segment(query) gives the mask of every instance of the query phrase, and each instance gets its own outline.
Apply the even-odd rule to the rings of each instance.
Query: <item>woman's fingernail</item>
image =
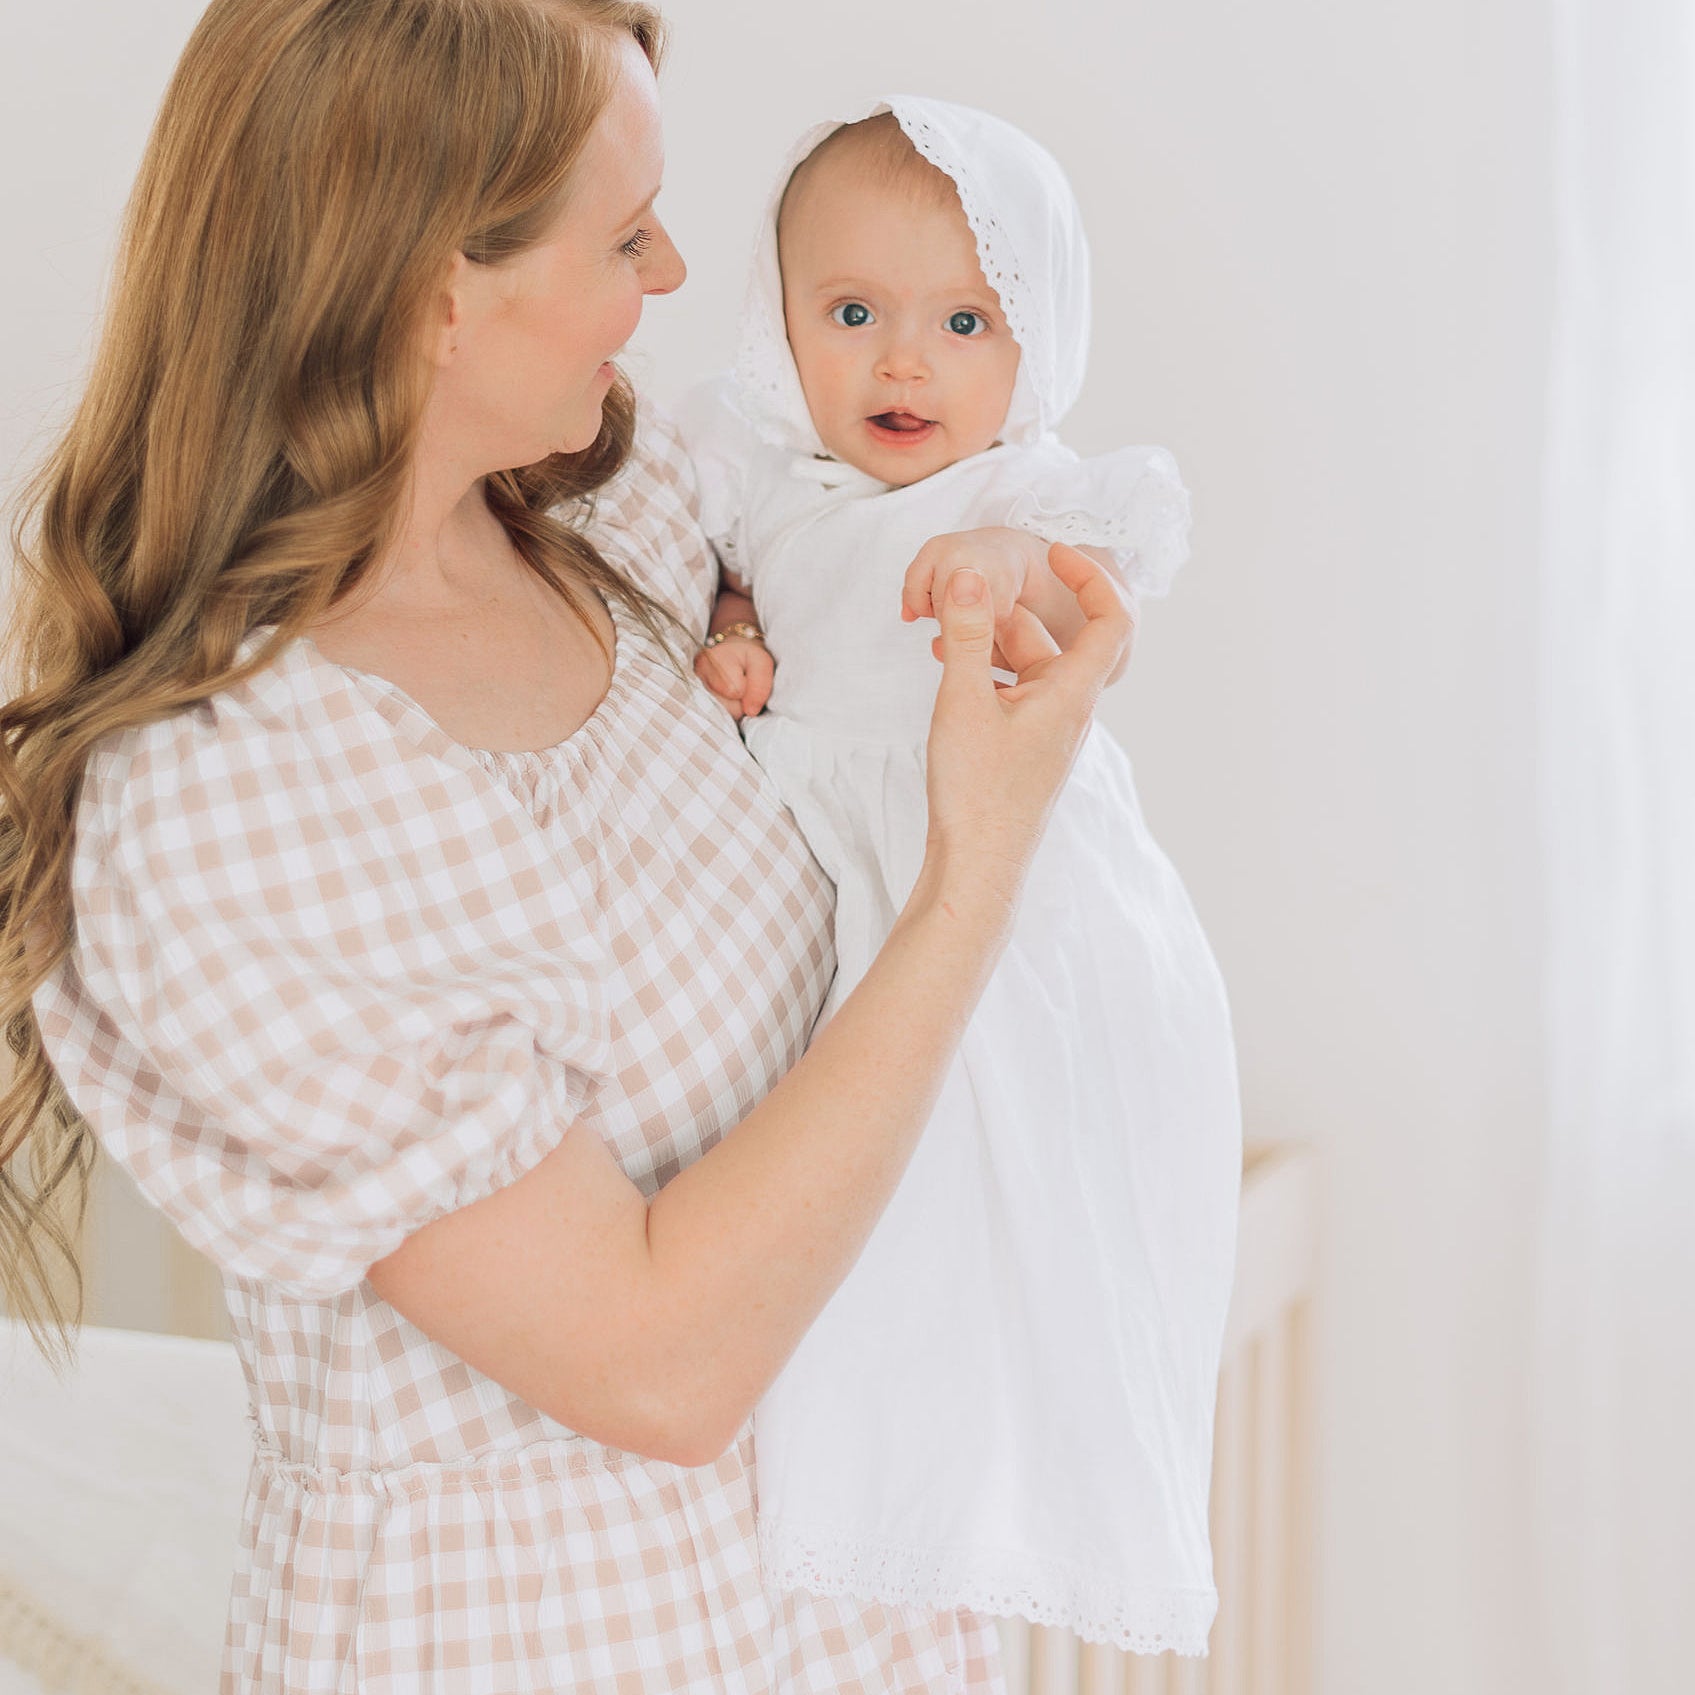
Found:
[[[951,600],[956,604],[966,605],[978,603],[984,595],[985,581],[980,574],[968,568],[962,568],[954,572],[949,581],[949,592]]]

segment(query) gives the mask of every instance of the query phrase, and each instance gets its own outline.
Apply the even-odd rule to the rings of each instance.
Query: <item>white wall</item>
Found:
[[[752,220],[779,149],[834,102],[892,89],[934,93],[1003,111],[1047,143],[1073,173],[1095,243],[1097,306],[1093,378],[1068,432],[1081,450],[1160,440],[1176,450],[1196,495],[1196,554],[1169,603],[1149,608],[1132,673],[1105,710],[1135,757],[1151,822],[1187,878],[1225,967],[1236,1006],[1250,1134],[1307,1137],[1325,1152],[1320,1685],[1325,1695],[1527,1695],[1539,1686],[1529,1596],[1523,1371],[1529,1313],[1530,1184],[1539,1153],[1535,846],[1530,793],[1531,626],[1548,260],[1548,20],[1534,0],[1427,0],[1426,5],[1048,0],[861,0],[849,7],[776,0],[674,0],[666,214],[694,272],[678,297],[651,305],[642,341],[662,396],[726,360]],[[75,377],[110,228],[168,67],[198,8],[177,0],[90,3],[8,24],[0,140],[32,166],[6,178],[0,466],[8,465]]]
[[[784,0],[674,0],[666,213],[695,272],[688,287],[648,313],[655,384],[662,392],[725,359],[748,231],[779,149],[835,101],[893,89],[934,93],[1005,112],[1049,145],[1074,176],[1096,251],[1093,377],[1068,433],[1083,451],[1148,439],[1173,446],[1196,496],[1196,553],[1167,604],[1150,607],[1130,676],[1106,716],[1133,752],[1152,825],[1186,876],[1220,954],[1236,1005],[1250,1134],[1308,1137],[1323,1146],[1328,1174],[1321,1323],[1323,1476],[1320,1669],[1326,1695],[1534,1690],[1521,1377],[1529,1308],[1529,1185],[1540,1139],[1530,744],[1531,621],[1547,292],[1548,22],[1532,0],[1432,0],[1427,5],[1003,3],[877,0],[797,11]]]

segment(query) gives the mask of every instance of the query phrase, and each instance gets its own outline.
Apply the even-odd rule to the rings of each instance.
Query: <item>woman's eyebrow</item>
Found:
[[[662,190],[662,183],[653,189],[644,202],[639,205],[635,210],[620,221],[617,227],[621,228],[633,222],[649,210]]]

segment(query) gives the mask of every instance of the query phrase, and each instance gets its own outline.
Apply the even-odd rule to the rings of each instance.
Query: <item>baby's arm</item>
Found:
[[[774,663],[761,636],[746,633],[758,629],[756,612],[746,584],[730,570],[722,568],[719,589],[709,626],[707,642],[695,656],[695,671],[711,692],[723,701],[735,719],[759,714],[769,699],[774,677]]]

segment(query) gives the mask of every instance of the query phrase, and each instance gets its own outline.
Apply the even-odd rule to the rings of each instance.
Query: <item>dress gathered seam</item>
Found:
[[[411,1460],[403,1464],[346,1468],[289,1460],[272,1443],[260,1441],[255,1457],[266,1479],[291,1485],[307,1493],[354,1496],[433,1493],[446,1488],[522,1484],[539,1476],[578,1477],[631,1470],[676,1471],[687,1469],[668,1462],[609,1447],[585,1436],[571,1434],[439,1460]]]

